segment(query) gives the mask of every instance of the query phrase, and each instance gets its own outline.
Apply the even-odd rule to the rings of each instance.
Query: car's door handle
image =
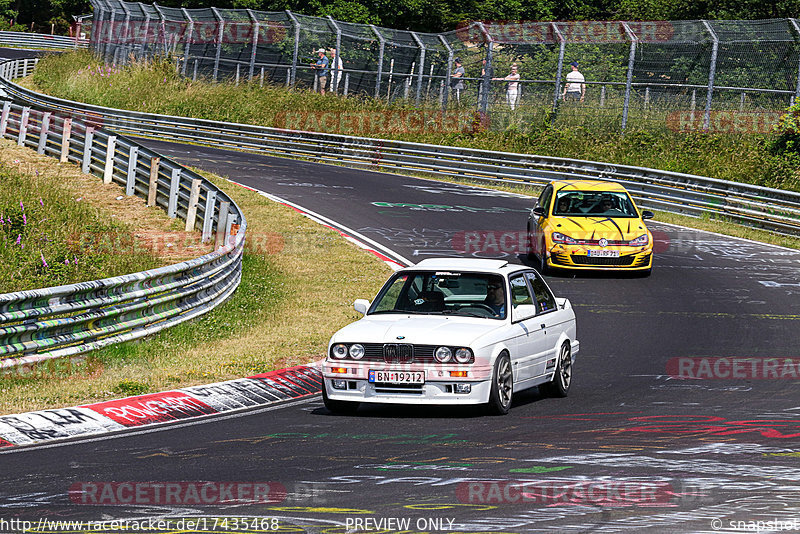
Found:
[[[540,325],[542,329],[545,329],[546,328],[546,324],[543,323]]]

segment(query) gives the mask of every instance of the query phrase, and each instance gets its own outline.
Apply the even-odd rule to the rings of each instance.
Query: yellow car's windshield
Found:
[[[623,192],[568,191],[562,191],[557,194],[553,207],[553,216],[580,217],[607,217],[630,218],[639,216],[629,196]]]

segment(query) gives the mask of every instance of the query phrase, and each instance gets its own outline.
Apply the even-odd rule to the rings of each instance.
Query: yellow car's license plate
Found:
[[[587,255],[591,257],[619,257],[619,251],[611,250],[588,250]]]

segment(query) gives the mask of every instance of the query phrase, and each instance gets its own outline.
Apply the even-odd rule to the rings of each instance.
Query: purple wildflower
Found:
[[[65,259],[64,262],[65,265],[69,265],[69,263],[70,263],[68,259]]]
[[[43,201],[40,197],[40,204],[43,208],[44,204]],[[38,174],[38,171],[37,172]]]
[[[43,264],[43,265],[46,269],[48,266],[48,265],[43,255],[44,254],[40,252],[40,254]]]
[[[74,263],[76,266],[78,263],[77,257],[74,256],[73,264]]]
[[[16,245],[20,245],[21,243],[21,234],[19,234],[16,241]]]
[[[22,201],[20,201],[20,205],[23,212],[24,210],[24,205]]]
[[[27,219],[26,214],[23,213],[23,224],[26,225],[27,225]]]

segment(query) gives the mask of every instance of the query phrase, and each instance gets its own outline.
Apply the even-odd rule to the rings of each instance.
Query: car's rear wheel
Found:
[[[503,415],[507,414],[510,408],[513,394],[513,374],[510,359],[507,353],[502,353],[496,360],[494,366],[488,408],[491,413],[497,415]]]
[[[322,396],[324,405],[330,412],[335,414],[346,413],[353,413],[358,409],[360,402],[349,401],[333,400],[328,398],[325,384],[323,382],[322,389]]]
[[[565,342],[561,347],[553,378],[550,382],[545,383],[541,387],[544,393],[549,396],[556,397],[566,397],[570,388],[572,379],[572,366],[571,349],[569,343]]]
[[[531,227],[531,222],[529,219],[527,227],[527,256],[528,260],[534,261],[536,258],[536,249],[534,241],[535,239]]]

